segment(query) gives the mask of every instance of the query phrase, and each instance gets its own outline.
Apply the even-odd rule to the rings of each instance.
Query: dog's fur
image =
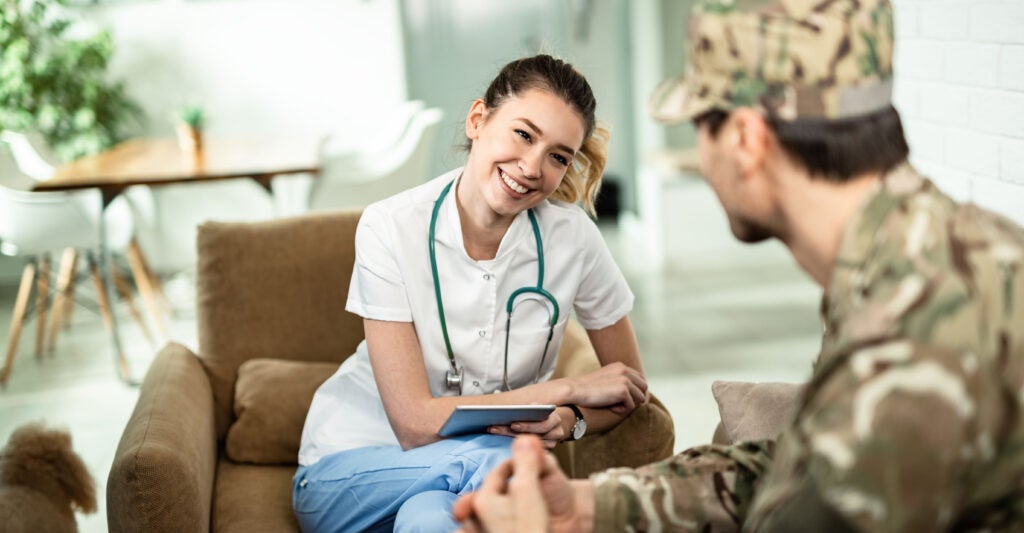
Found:
[[[49,429],[38,423],[23,426],[14,432],[4,449],[0,451],[0,532],[77,532],[75,510],[90,513],[96,510],[95,484],[80,457],[72,450],[70,434],[66,431]]]

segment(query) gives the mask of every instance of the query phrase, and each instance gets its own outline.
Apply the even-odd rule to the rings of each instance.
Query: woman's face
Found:
[[[475,101],[466,119],[466,134],[472,144],[463,178],[469,187],[460,187],[460,198],[469,202],[483,202],[500,217],[513,216],[538,204],[556,190],[572,163],[576,153],[583,143],[585,130],[583,117],[559,97],[545,90],[531,89],[520,94],[511,96],[495,109],[487,109],[482,100]]]

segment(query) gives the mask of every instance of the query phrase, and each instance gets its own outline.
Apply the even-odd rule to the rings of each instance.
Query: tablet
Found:
[[[446,437],[475,433],[485,433],[488,427],[494,425],[507,425],[517,421],[540,421],[546,419],[555,409],[556,405],[458,405],[439,432],[439,436]]]

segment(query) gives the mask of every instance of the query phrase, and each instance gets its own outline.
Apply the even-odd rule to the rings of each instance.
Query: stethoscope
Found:
[[[507,315],[505,335],[504,356],[503,391],[511,390],[508,381],[508,361],[509,331],[514,304],[517,297],[528,293],[537,294],[549,301],[552,307],[549,332],[533,383],[538,383],[559,314],[559,307],[555,298],[543,288],[544,268],[544,259],[542,242],[539,227],[532,208],[527,213],[534,233],[538,257],[538,284],[534,287],[522,287],[512,292],[506,304]],[[442,300],[435,250],[435,231],[437,218],[442,202],[455,182],[453,179],[441,192],[434,204],[429,229],[429,255],[440,322],[450,366],[446,374],[445,383],[447,389],[457,391],[461,396],[464,372],[464,368],[458,366],[450,343]]]

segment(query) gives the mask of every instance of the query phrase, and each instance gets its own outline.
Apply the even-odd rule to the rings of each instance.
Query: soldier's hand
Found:
[[[513,456],[495,469],[485,480],[479,491],[465,495],[458,500],[453,508],[453,516],[463,524],[463,531],[470,533],[480,531],[497,532],[578,531],[573,489],[565,475],[561,471],[554,456],[545,452],[540,439],[532,435],[518,437],[513,444]]]

